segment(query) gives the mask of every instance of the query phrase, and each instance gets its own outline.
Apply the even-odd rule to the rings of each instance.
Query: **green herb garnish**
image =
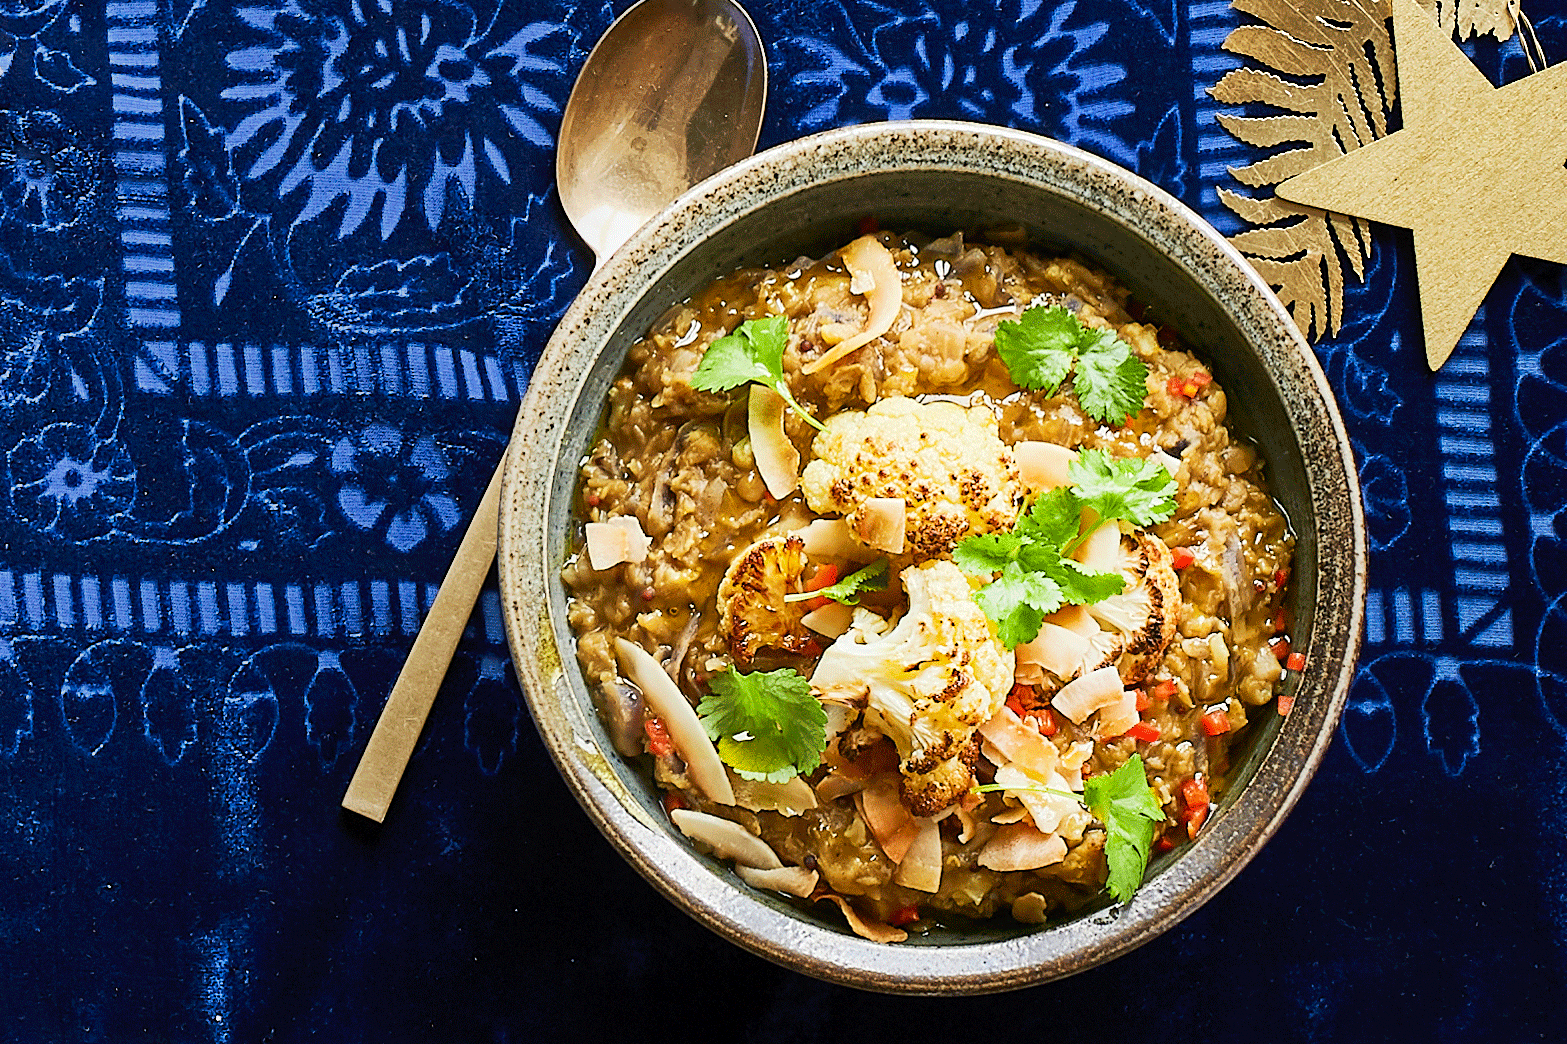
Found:
[[[1030,307],[1016,320],[1006,320],[997,325],[995,345],[1014,382],[1024,388],[1042,390],[1053,396],[1070,373],[1078,400],[1090,417],[1120,426],[1144,407],[1148,367],[1133,353],[1131,347],[1110,331],[1086,327],[1065,306]]]
[[[1109,871],[1107,885],[1113,898],[1120,902],[1128,900],[1139,889],[1148,862],[1155,828],[1164,821],[1164,810],[1148,783],[1141,757],[1135,754],[1113,772],[1084,780],[1084,800],[1089,809],[1107,828],[1106,855]]]
[[[823,597],[850,606],[858,605],[861,592],[884,590],[888,586],[889,567],[888,560],[881,559],[852,573],[833,584],[825,586],[818,590],[785,594],[786,603]]]
[[[1164,811],[1147,780],[1144,765],[1139,755],[1134,754],[1122,766],[1110,773],[1085,779],[1083,794],[1038,786],[981,785],[975,788],[979,793],[1023,790],[1072,798],[1085,805],[1107,829],[1106,856],[1109,870],[1107,886],[1113,898],[1120,902],[1128,900],[1140,887],[1149,858],[1154,831],[1165,819]]]
[[[820,431],[825,427],[793,398],[782,370],[782,359],[788,336],[787,320],[782,315],[742,322],[733,333],[716,339],[709,345],[691,378],[691,386],[697,390],[713,392],[726,391],[748,383],[760,384],[777,392],[797,415]]]
[[[1045,616],[1068,604],[1092,604],[1122,592],[1125,580],[1117,573],[1089,572],[1070,557],[1098,528],[1124,520],[1140,527],[1170,517],[1175,509],[1173,477],[1155,460],[1115,459],[1099,450],[1083,450],[1068,468],[1071,485],[1042,494],[1021,514],[1011,532],[980,534],[965,538],[954,548],[953,561],[965,572],[975,575],[1000,574],[974,594],[974,599],[998,627],[998,637],[1008,649],[1035,639]],[[1080,524],[1085,508],[1098,517],[1086,530]]]
[[[826,745],[826,714],[820,702],[811,695],[809,680],[790,668],[771,672],[740,673],[731,668],[712,676],[709,691],[696,709],[709,738],[715,741],[721,759],[745,779],[783,783],[800,773],[808,773],[818,766]]]

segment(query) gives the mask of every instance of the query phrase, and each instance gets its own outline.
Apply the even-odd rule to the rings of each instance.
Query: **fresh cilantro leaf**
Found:
[[[743,778],[781,783],[800,773],[809,773],[819,765],[826,743],[826,714],[819,701],[811,695],[809,681],[792,668],[770,672],[740,673],[731,668],[710,678],[710,691],[696,708],[708,736],[716,742],[721,759]]]
[[[1164,821],[1164,811],[1148,783],[1142,759],[1134,754],[1121,766],[1109,774],[1091,777],[1084,781],[1084,800],[1090,810],[1105,826],[1107,831],[1106,854],[1109,870],[1107,885],[1113,898],[1120,902],[1128,900],[1140,886],[1147,865],[1155,828]]]
[[[1108,521],[1124,519],[1137,526],[1146,526],[1172,517],[1175,509],[1175,481],[1166,468],[1152,458],[1112,458],[1101,450],[1081,451],[1067,469],[1073,491],[1083,506],[1096,511],[1102,525]]]
[[[1041,572],[1025,572],[1017,562],[1011,562],[1005,567],[997,579],[974,593],[974,600],[998,626],[998,637],[1006,647],[1012,648],[1037,636],[1044,616],[1058,609],[1063,603],[1061,588],[1053,578]]]
[[[1114,340],[1112,347],[1102,351],[1086,352],[1079,356],[1074,384],[1080,403],[1090,416],[1121,426],[1142,409],[1147,397],[1146,379],[1148,368],[1123,341]]]
[[[820,431],[825,426],[794,399],[782,370],[782,359],[788,336],[787,319],[782,316],[771,316],[764,319],[743,321],[734,333],[716,339],[709,345],[691,378],[691,387],[701,391],[725,391],[749,383],[757,383],[775,390],[796,414]]]
[[[1074,390],[1085,411],[1093,418],[1120,426],[1141,409],[1146,401],[1147,368],[1126,343],[1108,331],[1083,326],[1075,315],[1062,306],[1035,306],[1025,310],[1018,319],[1000,322],[995,335],[996,349],[1017,385],[1054,395],[1071,372]]]
[[[1064,548],[1078,537],[1081,524],[1081,501],[1069,487],[1058,487],[1037,497],[1027,511],[1020,516],[1014,532],[1025,540]]]
[[[852,573],[835,583],[816,590],[785,595],[785,601],[791,602],[824,597],[846,605],[858,605],[861,592],[883,590],[888,586],[889,566],[888,560],[881,559]]]
[[[1010,648],[1036,638],[1043,616],[1065,604],[1094,604],[1121,592],[1126,584],[1121,574],[1090,572],[1070,557],[1097,528],[1126,520],[1135,525],[1147,525],[1170,517],[1175,510],[1174,481],[1167,470],[1152,459],[1113,459],[1101,450],[1082,450],[1067,471],[1073,484],[1042,493],[1021,513],[1011,532],[968,536],[954,548],[953,559],[960,569],[972,575],[1001,574],[973,596],[998,628],[998,637]],[[1084,511],[1092,511],[1093,524],[1083,529]]]
[[[834,584],[825,587],[816,593],[837,602],[851,606],[859,604],[860,592],[884,590],[888,586],[889,568],[888,560],[882,559],[850,574]]]
[[[999,323],[995,336],[996,348],[1014,381],[1021,387],[1044,390],[1048,395],[1054,395],[1067,376],[1077,355],[1077,346],[1082,328],[1076,317],[1064,307],[1030,307],[1016,320],[1007,320]]]
[[[963,571],[972,574],[999,572],[1016,559],[1025,541],[1022,536],[1014,532],[978,534],[967,537],[953,548],[954,563]]]

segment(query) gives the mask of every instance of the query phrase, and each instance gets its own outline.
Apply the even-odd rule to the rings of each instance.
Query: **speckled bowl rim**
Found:
[[[980,993],[1012,989],[1070,975],[1123,954],[1171,928],[1224,886],[1259,850],[1295,804],[1323,757],[1347,697],[1362,636],[1366,572],[1365,530],[1351,445],[1324,374],[1286,311],[1256,272],[1220,234],[1172,196],[1120,167],[1070,146],[1021,131],[951,121],[906,121],[844,128],[797,140],[753,157],[712,178],[664,210],[596,272],[561,321],[534,371],[507,454],[498,553],[506,630],[534,722],[572,792],[614,847],[665,896],[708,928],[756,954],[806,974],[863,989],[924,994]],[[1274,377],[1302,450],[1319,544],[1317,612],[1294,707],[1249,781],[1185,852],[1148,881],[1130,903],[1001,941],[940,945],[878,945],[821,925],[757,897],[631,798],[598,744],[588,695],[558,606],[561,601],[560,562],[547,560],[551,490],[558,468],[577,468],[577,460],[559,460],[567,425],[595,357],[641,294],[709,234],[755,209],[821,181],[910,168],[965,171],[1030,183],[1138,229],[1216,295]]]

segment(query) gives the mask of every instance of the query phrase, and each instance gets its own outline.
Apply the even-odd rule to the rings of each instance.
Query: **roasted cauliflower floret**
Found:
[[[785,595],[798,591],[807,562],[804,543],[799,536],[765,538],[749,546],[733,559],[718,587],[717,597],[720,627],[736,664],[749,668],[759,650],[771,648],[798,654],[814,646],[814,640],[801,621],[808,610],[803,602],[786,602]]]
[[[831,416],[811,447],[815,458],[806,466],[801,483],[808,505],[820,514],[842,514],[860,541],[895,554],[909,554],[915,563],[942,557],[964,536],[1012,528],[1025,493],[1011,449],[999,438],[997,417],[985,407],[966,408],[951,402],[922,403],[905,397],[880,400],[865,411],[844,411]],[[870,535],[884,521],[887,502],[902,502],[904,539],[889,546]]]
[[[813,690],[821,699],[863,705],[865,724],[891,738],[900,752],[903,796],[915,816],[930,816],[949,806],[971,788],[976,753],[975,730],[1001,710],[1012,684],[1014,657],[995,637],[990,623],[972,598],[972,582],[950,561],[936,561],[906,568],[900,576],[910,605],[902,618],[884,633],[877,633],[882,623],[873,613],[857,612],[854,626],[825,651],[811,679]]]
[[[1122,593],[1086,606],[1087,611],[1104,627],[1120,632],[1126,639],[1120,659],[1119,670],[1124,684],[1132,686],[1144,680],[1159,664],[1176,632],[1182,601],[1178,578],[1167,546],[1156,536],[1139,530],[1132,534],[1123,534],[1120,547],[1121,571],[1125,584]]]

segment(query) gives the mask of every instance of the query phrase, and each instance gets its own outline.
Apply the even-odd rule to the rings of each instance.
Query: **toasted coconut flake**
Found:
[[[1116,524],[1106,524],[1098,528],[1074,553],[1073,558],[1091,572],[1114,573],[1121,571],[1122,562],[1120,554],[1121,533]],[[1090,513],[1085,511],[1085,524],[1093,524],[1089,520]]]
[[[1073,605],[1064,607],[1044,617],[1044,622],[1065,628],[1085,638],[1091,638],[1101,632],[1101,628],[1084,606]]]
[[[804,373],[811,374],[834,363],[886,333],[899,313],[902,303],[902,277],[889,250],[873,236],[867,235],[855,240],[842,250],[841,257],[851,276],[851,291],[867,297],[870,305],[869,314],[865,327],[859,333],[842,340],[825,353],[801,366]]]
[[[1038,730],[1027,725],[1009,708],[1003,708],[999,713],[979,728],[979,733],[1005,760],[995,764],[1012,764],[1043,781],[1056,771],[1059,759],[1057,748],[1040,734]]]
[[[1069,629],[1044,621],[1035,640],[1018,645],[1015,650],[1018,665],[1035,664],[1062,679],[1068,679],[1077,674],[1090,652],[1090,644],[1087,638]]]
[[[783,425],[786,401],[773,389],[753,383],[749,395],[748,428],[755,464],[769,494],[781,501],[798,487],[800,463],[799,453],[785,433]]]
[[[935,893],[940,887],[942,868],[942,853],[939,822],[936,818],[917,819],[918,830],[894,874],[894,882],[917,891]]]
[[[1068,472],[1069,465],[1076,459],[1077,453],[1067,447],[1044,441],[1026,441],[1016,443],[1012,448],[1023,483],[1034,491],[1047,491],[1070,483]]]
[[[602,571],[622,563],[639,563],[645,561],[650,545],[650,539],[644,532],[636,516],[624,515],[612,518],[604,522],[590,522],[585,524],[585,535],[590,565],[595,570]]]
[[[861,815],[886,856],[895,863],[901,862],[919,834],[919,824],[901,801],[897,779],[894,774],[886,773],[876,777],[862,790],[855,795]]]
[[[847,899],[834,893],[823,893],[816,896],[818,900],[824,899],[832,902],[839,907],[849,925],[856,935],[877,943],[895,943],[905,941],[908,937],[908,932],[884,923],[864,920],[854,909]]]
[[[1099,711],[1097,734],[1102,740],[1122,735],[1139,721],[1139,715],[1136,709],[1136,689],[1127,689],[1122,691],[1119,698]]]
[[[835,639],[848,631],[853,618],[853,607],[838,602],[832,602],[808,613],[801,619],[804,626],[817,633]]]
[[[774,811],[788,817],[796,816],[807,810],[817,807],[816,794],[805,780],[797,775],[785,783],[776,783],[732,777],[731,782],[738,806],[751,811]]]
[[[1106,666],[1093,671],[1073,681],[1061,689],[1052,699],[1052,705],[1075,724],[1081,724],[1089,715],[1121,698],[1123,690],[1120,674],[1114,666]]]
[[[1037,828],[1046,834],[1055,832],[1064,817],[1081,809],[1081,803],[1064,794],[1068,789],[1067,782],[1057,773],[1053,772],[1045,779],[1039,780],[1019,770],[1016,766],[1008,765],[998,769],[995,775],[996,784],[1005,787],[1007,795],[1016,799],[1027,809]],[[1043,790],[1057,791],[1049,794]]]
[[[980,852],[978,860],[981,866],[995,871],[1031,870],[1061,862],[1066,857],[1066,842],[1056,834],[1046,835],[1029,823],[1016,823],[1002,826]]]
[[[688,775],[708,799],[720,805],[734,805],[735,797],[727,771],[693,708],[656,660],[640,646],[623,638],[617,638],[615,644],[621,669],[641,691],[647,704],[662,721],[677,751],[686,763]]]
[[[873,552],[854,538],[848,522],[841,518],[817,518],[793,534],[801,538],[805,552],[811,559],[835,559],[853,561],[868,560],[874,556]]]
[[[815,790],[819,802],[827,803],[862,791],[866,785],[866,780],[853,778],[834,772],[826,776],[817,783]]]
[[[671,820],[689,838],[707,845],[718,858],[733,860],[736,864],[763,869],[774,869],[783,865],[775,852],[763,841],[736,823],[720,817],[690,809],[675,809],[670,814]]]
[[[866,498],[860,509],[859,537],[869,547],[896,555],[905,551],[907,510],[903,498]]]
[[[1028,809],[1020,804],[1015,806],[1009,806],[991,817],[991,822],[1000,825],[1014,824],[1030,818]]]
[[[809,898],[814,893],[820,878],[818,872],[795,866],[787,866],[770,869],[761,869],[737,864],[736,871],[742,880],[753,887],[772,890],[803,898]]]

